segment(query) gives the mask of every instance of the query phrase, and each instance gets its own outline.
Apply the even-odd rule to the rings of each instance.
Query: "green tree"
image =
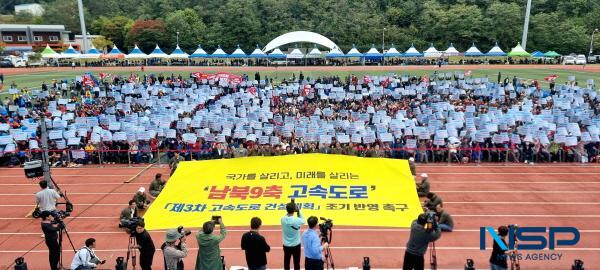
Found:
[[[109,18],[102,16],[97,19],[91,24],[90,28],[94,33],[99,34],[105,36],[109,40],[113,42],[116,46],[120,48],[124,48],[127,34],[133,25],[134,21],[126,17],[122,16],[118,16]]]
[[[223,45],[223,49],[231,51],[238,44],[244,49],[254,48],[259,35],[258,34],[261,26],[258,16],[258,11],[256,7],[256,0],[229,0],[226,4],[221,7],[221,12],[217,14],[218,18],[218,23],[215,23],[209,27],[208,32],[213,32],[206,34],[210,36],[221,35],[219,44]],[[212,46],[217,45],[209,39],[207,43]]]
[[[102,52],[103,51],[110,51],[110,50],[114,44],[113,42],[108,39],[104,37],[97,37],[92,40],[92,44],[93,44],[95,48]]]
[[[131,29],[127,35],[127,47],[132,48],[136,43],[143,52],[150,53],[154,49],[157,44],[161,47],[165,47],[169,45],[168,42],[168,38],[165,32],[165,27],[164,23],[160,20],[136,20]]]
[[[485,15],[483,31],[486,33],[479,42],[488,45],[493,45],[497,40],[501,45],[506,46],[514,44],[520,37],[522,33],[522,25],[524,13],[519,5],[512,3],[493,2],[485,12]]]
[[[166,34],[169,38],[171,50],[175,48],[177,32],[179,32],[179,39],[180,47],[185,50],[194,50],[202,40],[202,34],[206,31],[206,27],[194,9],[187,9],[176,11],[168,14],[165,20]]]
[[[74,34],[81,34],[80,22],[78,10],[77,1],[69,0],[57,0],[53,2],[48,2],[44,4],[45,11],[42,18],[44,24],[50,24],[65,25],[65,28],[70,31]],[[90,21],[89,22],[90,15],[86,7],[84,5],[84,16],[86,19],[86,25],[89,25]]]

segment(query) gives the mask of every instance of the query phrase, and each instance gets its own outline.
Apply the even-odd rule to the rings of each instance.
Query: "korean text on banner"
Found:
[[[147,230],[174,228],[181,225],[188,227],[200,227],[214,215],[221,215],[228,226],[247,226],[252,217],[257,216],[263,220],[263,225],[279,225],[281,217],[285,215],[285,206],[293,197],[305,217],[313,215],[333,219],[336,225],[396,227],[410,227],[411,223],[422,211],[413,180],[406,160],[378,158],[365,158],[337,155],[313,154],[270,157],[252,157],[216,160],[181,162],[176,171],[158,197],[152,204],[145,216]]]

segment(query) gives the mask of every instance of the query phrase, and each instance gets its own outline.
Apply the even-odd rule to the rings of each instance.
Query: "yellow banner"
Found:
[[[259,216],[265,225],[280,225],[280,218],[286,214],[285,206],[293,197],[306,219],[311,215],[332,219],[335,225],[398,227],[410,227],[411,223],[422,211],[408,164],[406,160],[378,158],[363,158],[340,155],[314,154],[305,154],[269,157],[252,157],[201,161],[181,162],[173,176],[169,179],[166,186],[144,216],[147,230],[174,228],[180,225],[187,227],[200,227],[214,215],[222,216],[225,224],[229,226],[249,226],[251,217]]]

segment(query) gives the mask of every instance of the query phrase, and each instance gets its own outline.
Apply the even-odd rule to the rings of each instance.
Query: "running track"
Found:
[[[489,250],[479,251],[479,226],[496,226],[516,223],[522,226],[576,226],[581,232],[581,240],[576,246],[553,251],[564,254],[559,262],[523,261],[523,269],[569,269],[574,259],[578,258],[584,260],[586,268],[595,269],[600,263],[600,172],[600,166],[591,164],[583,166],[577,164],[523,165],[489,165],[477,166],[420,165],[417,173],[428,172],[432,183],[432,190],[439,193],[444,200],[446,208],[454,217],[456,232],[445,233],[437,243],[439,269],[463,269],[466,258],[473,258],[478,269],[488,268]],[[114,269],[115,258],[124,255],[129,237],[117,227],[119,213],[135,191],[141,186],[147,187],[154,174],[158,172],[168,175],[168,169],[156,166],[144,171],[144,167],[107,167],[65,168],[53,169],[54,178],[75,204],[74,216],[67,219],[68,228],[76,248],[80,248],[87,237],[97,238],[97,254],[108,261],[104,269]],[[18,255],[25,257],[30,269],[47,269],[47,250],[42,238],[38,220],[24,217],[33,207],[33,194],[39,189],[36,183],[24,178],[22,169],[1,168],[0,173],[0,269],[6,269]],[[401,268],[405,246],[409,234],[407,229],[359,228],[335,226],[332,249],[337,268],[360,267],[363,256],[370,256],[373,268]],[[239,248],[240,237],[247,228],[229,228],[230,233],[221,245],[228,267],[232,265],[245,265],[243,252]],[[270,268],[282,268],[282,255],[280,231],[278,227],[265,227],[262,232],[273,249],[268,256]],[[192,250],[185,262],[187,268],[193,267],[197,251],[195,239],[189,238]],[[164,231],[151,232],[157,249],[164,238]],[[156,252],[154,264],[155,268],[162,269],[162,252]],[[64,252],[66,265],[70,265],[73,252],[65,248]],[[140,176],[127,185],[122,182],[141,172]],[[487,242],[490,247],[491,240],[489,236]]]
[[[345,71],[345,72],[370,70],[371,71],[385,71],[414,70],[418,71],[423,70],[495,70],[518,69],[537,69],[560,70],[570,70],[583,71],[595,73],[600,73],[600,65],[589,65],[585,66],[573,65],[446,65],[439,68],[433,65],[415,65],[413,66],[293,66],[271,67],[258,66],[248,67],[214,66],[149,66],[145,67],[146,72],[177,71],[188,71],[217,70],[227,72],[245,72],[268,71],[296,71],[300,70],[309,71]],[[109,72],[112,71],[140,71],[140,66],[129,66],[125,67],[76,67],[76,70],[69,67],[52,67],[30,68],[17,68],[3,69],[4,75],[30,74],[42,72],[79,71]]]

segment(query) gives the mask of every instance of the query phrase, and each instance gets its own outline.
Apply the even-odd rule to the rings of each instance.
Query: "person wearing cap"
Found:
[[[151,183],[149,188],[149,192],[152,197],[157,197],[165,186],[166,182],[163,178],[162,180],[162,175],[161,173],[157,173],[155,176],[155,178]]]
[[[165,270],[178,270],[178,263],[184,258],[188,256],[188,250],[185,241],[186,238],[175,229],[169,229],[166,234],[165,239],[165,243],[162,249],[164,258],[165,266]],[[179,240],[179,249],[175,243]]]
[[[443,203],[442,199],[436,194],[432,192],[430,192],[426,194],[427,199],[424,202],[424,207],[434,212],[437,206],[438,205]]]
[[[135,202],[138,209],[141,210],[146,209],[150,203],[145,192],[145,188],[144,187],[140,187],[136,193],[135,195],[134,193],[133,199]]]
[[[413,157],[410,157],[408,161],[409,161],[409,166],[411,173],[413,176],[414,178],[416,175],[416,167],[415,162]]]
[[[49,263],[50,265],[49,269],[54,270],[58,270],[59,268],[60,251],[59,246],[58,235],[61,228],[59,224],[54,223],[54,217],[50,211],[42,211],[39,216],[42,218],[41,227],[44,234],[45,242],[48,248],[49,252]]]
[[[419,197],[422,197],[427,196],[427,195],[430,191],[430,184],[428,180],[428,176],[426,173],[422,173],[421,176],[421,183],[418,183],[417,186],[417,192]]]
[[[199,248],[195,270],[213,270],[222,269],[223,265],[221,259],[221,254],[219,244],[226,238],[227,231],[220,217],[215,224],[215,221],[210,221],[203,223],[202,232],[198,232],[196,236]],[[217,223],[220,227],[220,234],[218,235],[212,234]]]

